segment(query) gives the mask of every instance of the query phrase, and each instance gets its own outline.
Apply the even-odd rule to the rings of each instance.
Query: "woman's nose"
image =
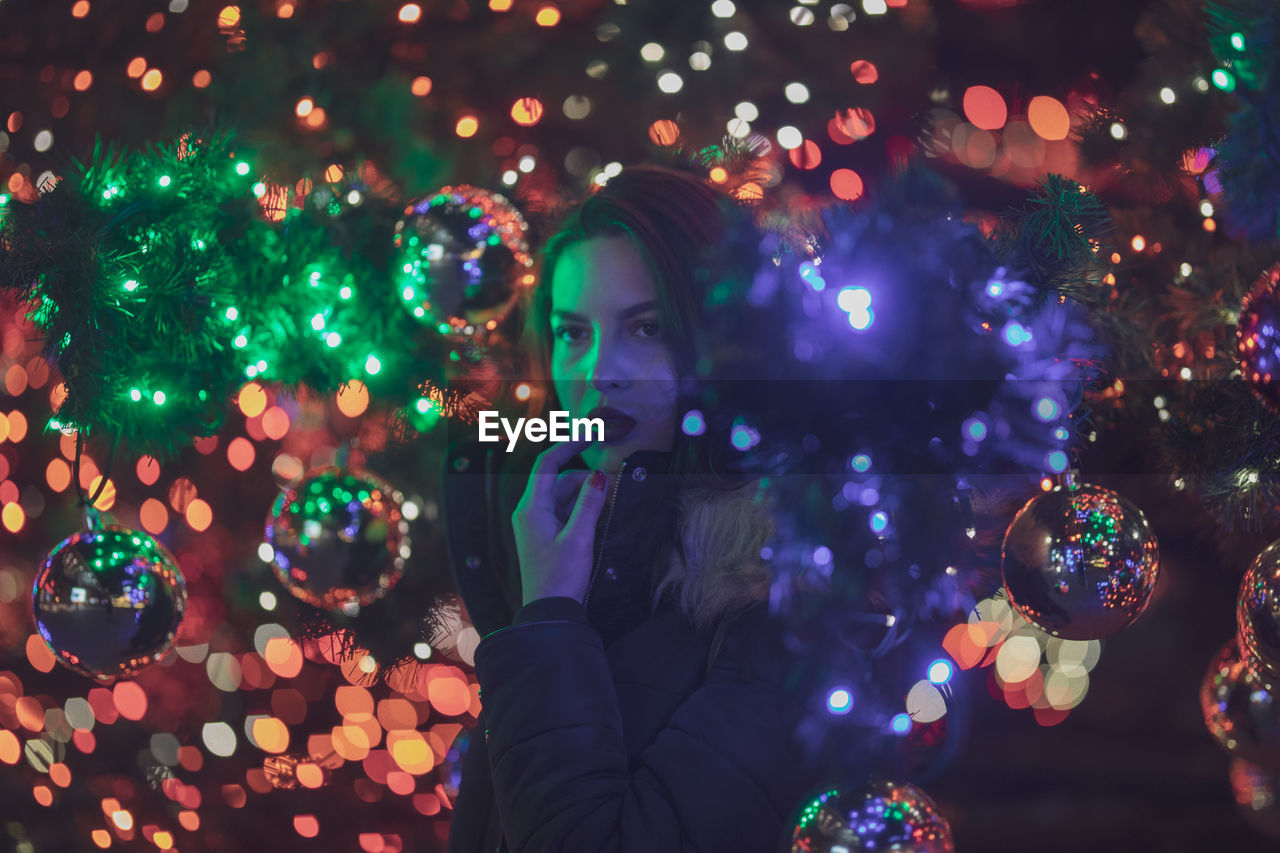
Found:
[[[587,373],[587,382],[596,390],[625,387],[630,381],[624,356],[613,342],[606,340],[602,336],[597,338],[592,354],[592,360]]]

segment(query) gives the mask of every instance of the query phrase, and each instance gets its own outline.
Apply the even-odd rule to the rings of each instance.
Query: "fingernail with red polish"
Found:
[[[603,471],[598,470],[594,470],[591,475],[589,481],[591,486],[596,489],[603,490],[605,487],[607,478]]]

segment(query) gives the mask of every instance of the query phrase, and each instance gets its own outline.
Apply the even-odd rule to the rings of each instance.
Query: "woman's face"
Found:
[[[659,322],[656,284],[636,245],[626,236],[593,238],[570,246],[559,256],[551,283],[552,308],[550,318],[552,335],[551,372],[560,407],[568,411],[571,418],[604,417],[605,441],[594,443],[580,453],[590,467],[614,474],[627,455],[639,449],[671,451],[675,440],[677,385],[673,356]]]

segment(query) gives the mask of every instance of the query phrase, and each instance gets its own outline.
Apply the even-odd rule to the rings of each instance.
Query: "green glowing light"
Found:
[[[163,391],[156,391],[153,395],[153,400],[156,405],[161,405],[165,404],[166,396]]]
[[[335,348],[341,344],[342,339],[339,333],[335,332],[330,332],[325,338],[326,343],[330,348]]]
[[[381,368],[381,364],[375,355],[371,355],[366,359],[365,366],[365,371],[371,375],[377,374]]]
[[[235,171],[242,176],[247,175],[250,170],[250,166],[246,161],[241,161],[236,164]]]
[[[242,333],[237,336],[233,341],[233,346],[238,349],[242,349],[247,346],[248,341],[246,336]]]
[[[225,313],[226,319],[229,321],[235,321],[238,317],[238,310],[234,307],[229,307]]]
[[[429,398],[420,398],[415,402],[415,407],[419,413],[425,414],[433,408],[434,404]]]
[[[139,285],[136,280],[130,279],[125,282],[123,286],[126,291],[132,292],[136,290]]]
[[[248,365],[245,370],[246,376],[253,378],[257,376],[258,372],[256,365]]]
[[[132,401],[137,402],[141,400],[142,396],[141,391],[136,388],[132,388],[129,393]]]
[[[206,244],[202,239],[198,238],[194,238],[191,243],[192,248],[198,251],[202,251],[206,248]]]
[[[322,314],[316,313],[311,319],[311,325],[314,330],[319,331],[323,330],[325,326],[325,319]]]
[[[256,198],[262,198],[266,193],[266,184],[260,181],[253,185],[252,191]]]
[[[1231,45],[1237,52],[1244,52],[1245,48],[1245,42],[1243,34],[1239,32],[1231,34],[1230,41]]]
[[[1217,69],[1212,73],[1211,78],[1214,85],[1221,90],[1225,92],[1232,92],[1236,87],[1236,81],[1233,75],[1224,69]]]
[[[10,200],[10,196],[7,194],[0,194],[0,207],[6,206]]]
[[[160,187],[168,187],[171,182],[171,178],[167,175],[163,175],[158,179],[158,183]]]
[[[353,294],[352,288],[348,286],[343,286],[339,291],[339,297],[343,300],[349,300]]]

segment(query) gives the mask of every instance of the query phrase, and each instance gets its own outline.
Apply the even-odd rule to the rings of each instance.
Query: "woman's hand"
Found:
[[[603,472],[559,471],[587,442],[558,443],[539,454],[531,472],[527,487],[513,514],[512,519],[522,583],[523,603],[550,596],[565,596],[580,601],[584,600],[592,566],[596,522],[605,503],[607,477]]]

